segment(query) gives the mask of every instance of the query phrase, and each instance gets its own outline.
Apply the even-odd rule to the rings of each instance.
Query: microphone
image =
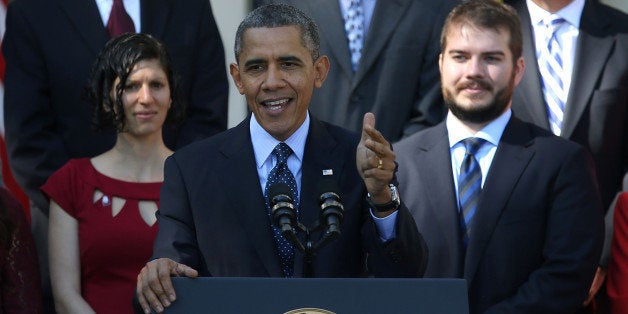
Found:
[[[280,182],[269,187],[268,194],[270,204],[271,214],[273,222],[281,231],[282,236],[286,238],[292,245],[300,249],[303,247],[296,236],[296,233],[293,227],[297,224],[296,217],[296,211],[293,199],[292,198],[292,193],[288,185]]]
[[[324,179],[319,182],[318,186],[319,194],[320,192],[319,202],[321,209],[320,215],[321,221],[326,224],[327,228],[318,246],[321,246],[338,237],[341,234],[340,225],[343,219],[344,207],[341,202],[340,194],[338,185],[336,181],[331,179]]]

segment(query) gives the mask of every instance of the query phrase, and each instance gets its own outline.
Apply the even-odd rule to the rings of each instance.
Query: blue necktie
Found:
[[[298,218],[299,201],[296,182],[294,177],[287,165],[288,157],[293,153],[290,147],[281,141],[274,149],[272,153],[277,158],[277,162],[273,169],[270,171],[265,188],[265,200],[269,216],[270,214],[270,201],[268,197],[269,188],[275,184],[279,183],[283,183],[287,184],[291,191]],[[284,273],[285,277],[293,277],[294,259],[294,250],[292,246],[281,234],[280,229],[271,223],[272,228],[279,255],[282,270]]]
[[[478,162],[474,156],[486,140],[479,138],[468,138],[461,141],[465,146],[466,152],[461,167],[458,179],[459,213],[463,244],[466,250],[470,236],[471,226],[472,219],[476,211],[479,197],[481,191],[482,173]]]
[[[348,8],[344,17],[345,25],[345,30],[349,45],[349,48],[351,56],[352,68],[354,72],[356,71],[361,55],[364,37],[364,15],[361,3],[361,0],[351,0]]]
[[[539,68],[543,81],[543,90],[551,129],[554,134],[560,135],[562,127],[564,110],[568,92],[565,88],[562,78],[563,72],[563,61],[561,57],[561,48],[556,36],[556,32],[566,21],[558,16],[552,15],[549,21],[544,22],[546,29],[546,40],[547,46],[541,47],[540,55],[538,60]]]

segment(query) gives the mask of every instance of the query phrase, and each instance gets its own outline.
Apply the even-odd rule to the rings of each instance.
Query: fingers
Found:
[[[163,258],[148,262],[138,275],[137,286],[137,292],[138,300],[142,308],[145,313],[150,313],[150,308],[153,308],[156,312],[160,313],[173,302],[176,300],[176,295],[172,285],[171,276],[177,276],[198,277],[197,271],[185,265],[177,263],[169,259]]]

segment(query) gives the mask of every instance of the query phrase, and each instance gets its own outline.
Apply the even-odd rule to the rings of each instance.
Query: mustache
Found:
[[[493,89],[491,84],[488,82],[484,80],[478,79],[471,79],[464,82],[461,82],[456,85],[456,89],[459,91],[463,89],[469,88],[472,87],[474,88],[479,86],[480,88],[491,91]]]

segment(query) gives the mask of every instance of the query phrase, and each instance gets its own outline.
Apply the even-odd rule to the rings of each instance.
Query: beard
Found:
[[[462,121],[477,124],[482,124],[490,122],[501,115],[506,109],[511,99],[514,88],[514,74],[507,86],[496,91],[493,98],[486,103],[477,104],[469,108],[464,107],[456,102],[454,94],[443,86],[442,90],[445,103],[454,116]],[[494,87],[487,82],[482,80],[472,80],[468,82],[457,84],[454,89],[459,92],[470,84],[477,84],[489,92],[493,91]]]

